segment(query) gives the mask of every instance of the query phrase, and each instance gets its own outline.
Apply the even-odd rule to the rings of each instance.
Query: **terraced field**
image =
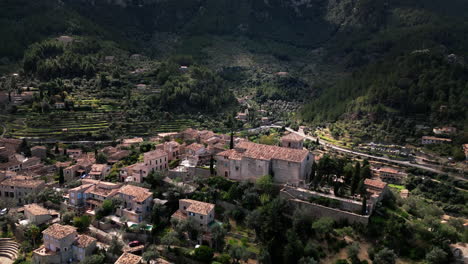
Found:
[[[110,128],[112,121],[119,127],[118,134],[129,136],[150,136],[158,133],[178,131],[186,127],[198,127],[198,124],[189,119],[179,119],[161,122],[152,122],[124,121],[120,112],[58,112],[54,115],[26,114],[18,114],[6,121],[7,130],[6,137],[22,138],[49,139],[53,138],[58,139],[66,137],[79,136],[101,135],[110,132],[118,132]]]

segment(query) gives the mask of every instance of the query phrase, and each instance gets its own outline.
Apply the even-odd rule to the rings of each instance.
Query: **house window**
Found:
[[[204,216],[200,215],[200,219],[203,219],[203,217]]]
[[[186,210],[186,206],[184,206],[183,209]]]

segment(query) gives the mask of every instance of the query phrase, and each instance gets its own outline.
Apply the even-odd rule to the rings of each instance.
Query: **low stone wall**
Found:
[[[358,223],[362,224],[367,225],[369,221],[369,216],[365,216],[333,208],[331,208],[316,204],[304,201],[297,199],[289,199],[290,204],[297,208],[303,209],[304,212],[308,213],[312,216],[318,218],[325,217],[329,217],[337,221],[346,220],[350,223]]]
[[[308,190],[292,187],[286,185],[282,191],[284,191],[291,195],[289,196],[284,196],[287,198],[292,198],[303,200],[309,200],[310,197],[319,198],[323,197],[334,200],[339,202],[339,209],[351,212],[358,213],[362,210],[362,203],[355,201],[338,197],[329,197],[325,194]]]
[[[201,177],[203,178],[207,178],[211,176],[211,173],[209,169],[199,168],[195,167],[191,167],[190,169],[189,167],[189,174],[195,176]]]

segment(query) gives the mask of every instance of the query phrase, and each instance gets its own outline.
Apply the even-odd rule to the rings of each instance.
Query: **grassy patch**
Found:
[[[396,189],[400,192],[401,190],[405,189],[405,186],[401,185],[391,184],[389,184],[389,187]]]

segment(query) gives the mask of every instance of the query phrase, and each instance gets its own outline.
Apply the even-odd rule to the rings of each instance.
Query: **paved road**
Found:
[[[343,148],[319,139],[319,144],[323,145],[338,151],[354,155],[358,155],[360,156],[382,161],[399,165],[416,168],[436,173],[441,174],[447,174],[447,173],[440,170],[429,167],[423,165],[411,163],[408,161],[404,161],[396,160],[388,158],[376,156]],[[300,135],[310,140],[315,141],[318,139],[311,136],[306,135],[302,132],[298,132],[288,127],[286,130],[293,133]],[[451,174],[449,174],[452,177],[462,180],[467,181],[466,178]]]

